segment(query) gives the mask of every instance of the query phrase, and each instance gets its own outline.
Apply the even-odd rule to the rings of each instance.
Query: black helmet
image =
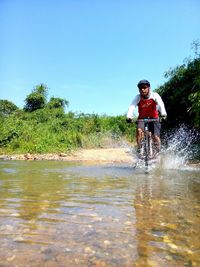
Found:
[[[145,85],[150,86],[150,82],[147,80],[140,80],[138,84],[137,85],[139,89],[141,86],[141,85]]]

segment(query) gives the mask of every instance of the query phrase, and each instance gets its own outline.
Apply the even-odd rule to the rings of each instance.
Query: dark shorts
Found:
[[[159,121],[155,121],[153,122],[149,122],[149,130],[152,134],[160,137],[161,123]],[[140,129],[144,130],[144,122],[137,122],[136,125],[137,123],[137,128],[142,128]]]

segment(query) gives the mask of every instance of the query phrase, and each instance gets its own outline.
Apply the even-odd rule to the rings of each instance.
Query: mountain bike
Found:
[[[146,170],[148,168],[150,160],[155,159],[158,153],[152,139],[152,133],[149,128],[149,123],[152,122],[159,121],[159,119],[143,118],[145,119],[138,119],[137,122],[143,122],[144,124],[144,129],[143,138],[141,142],[141,145],[140,150],[138,155],[139,159],[144,160]]]

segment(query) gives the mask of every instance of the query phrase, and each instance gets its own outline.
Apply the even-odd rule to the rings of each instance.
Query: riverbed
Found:
[[[79,162],[49,161],[5,161],[0,161],[0,266],[10,267],[39,266],[49,267],[54,266],[96,266],[100,267],[107,266],[167,266],[200,266],[200,174],[199,169],[182,167],[170,169],[159,165],[146,174],[142,168],[135,168],[132,163],[94,164],[90,165]]]

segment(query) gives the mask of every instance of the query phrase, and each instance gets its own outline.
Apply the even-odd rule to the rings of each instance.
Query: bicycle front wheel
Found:
[[[145,145],[144,143],[145,147],[144,145],[145,151],[145,158],[144,156],[145,162],[145,166],[148,167],[149,163],[149,151],[150,139],[149,132],[145,132],[145,137],[144,135],[145,139]]]

